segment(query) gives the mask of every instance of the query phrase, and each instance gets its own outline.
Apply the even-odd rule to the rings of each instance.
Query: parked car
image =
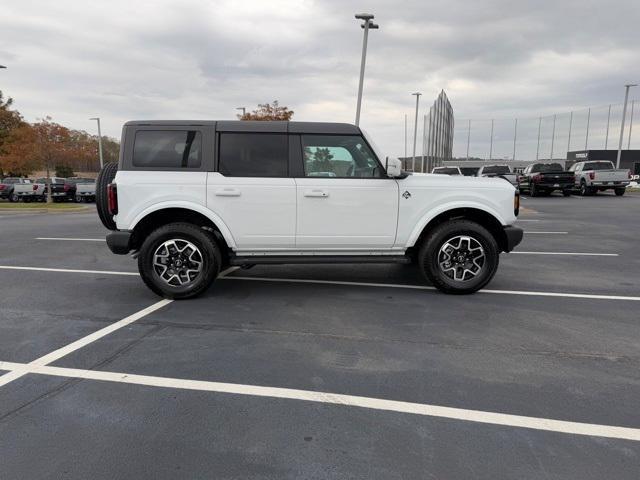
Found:
[[[536,163],[526,167],[523,172],[518,178],[520,191],[534,197],[545,194],[549,194],[557,190],[562,192],[564,196],[570,196],[574,183],[574,173],[565,171],[560,163]]]
[[[120,164],[106,164],[97,179],[97,210],[104,225],[111,231],[107,236],[107,246],[118,255],[136,251],[141,278],[154,293],[171,298],[196,297],[208,287],[224,267],[261,264],[322,263],[416,263],[429,281],[443,292],[460,294],[475,292],[489,282],[497,270],[500,252],[509,252],[522,240],[523,230],[513,225],[519,212],[519,194],[513,186],[501,179],[435,175],[414,175],[401,171],[401,160],[383,157],[360,127],[349,124],[326,123],[226,121],[213,122],[147,121],[124,124]],[[316,176],[315,172],[333,172],[335,176]]]
[[[631,171],[623,169],[616,169],[614,165],[611,161],[586,161],[573,164],[569,169],[575,176],[574,188],[579,191],[581,195],[594,195],[599,191],[603,191],[609,189],[613,189],[616,195],[620,196],[624,195],[625,191],[631,180]]]
[[[51,194],[53,202],[60,202],[67,201],[68,197],[67,191],[65,189],[66,179],[59,177],[51,177]],[[42,200],[46,200],[48,193],[48,183],[46,178],[41,178],[36,180],[37,185],[42,185]]]
[[[96,184],[95,179],[87,178],[74,177],[67,179],[67,183],[74,185],[74,200],[77,202],[90,202],[95,201],[95,194]]]
[[[481,177],[499,177],[509,181],[513,185],[518,188],[518,175],[512,172],[510,167],[507,165],[482,165],[476,173],[476,176]]]
[[[15,201],[23,201],[25,202],[36,201],[39,199],[38,192],[38,185],[33,181],[29,179],[24,179],[28,181],[22,183],[18,183],[14,185],[14,191]]]
[[[7,177],[0,182],[0,199],[7,199],[11,202],[18,201],[19,197],[14,193],[15,186],[22,184],[31,184],[31,180],[17,177]]]
[[[462,175],[462,173],[459,167],[455,166],[456,167],[447,167],[444,166],[440,167],[435,167],[433,168],[431,173],[435,174],[456,175]]]

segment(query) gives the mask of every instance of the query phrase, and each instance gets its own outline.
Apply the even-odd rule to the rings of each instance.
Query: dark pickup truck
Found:
[[[572,172],[565,171],[561,165],[557,163],[536,163],[526,167],[518,179],[519,187],[521,192],[526,193],[533,197],[545,194],[547,195],[557,190],[562,191],[564,196],[570,196],[574,187],[575,177]]]

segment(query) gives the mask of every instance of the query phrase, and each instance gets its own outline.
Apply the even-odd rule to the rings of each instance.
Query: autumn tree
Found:
[[[0,90],[0,156],[3,156],[3,150],[7,140],[12,131],[23,125],[24,123],[19,112],[11,109],[14,100],[10,97],[5,100],[4,95]],[[3,168],[0,162],[0,173],[2,173]]]
[[[237,116],[241,120],[268,121],[290,121],[295,111],[290,110],[285,106],[280,106],[278,101],[276,99],[273,103],[259,104],[257,109],[253,110],[252,112],[248,112]]]
[[[71,138],[69,129],[52,121],[51,117],[46,117],[33,125],[36,137],[34,147],[34,155],[37,162],[45,167],[48,187],[47,202],[51,204],[51,198],[50,177],[52,169],[57,165],[61,165],[68,156],[68,152]]]
[[[4,140],[4,144],[0,156],[0,170],[6,174],[13,176],[28,176],[32,171],[37,169],[40,165],[37,157],[35,148],[37,139],[35,130],[28,123],[23,123],[22,125],[11,130]]]

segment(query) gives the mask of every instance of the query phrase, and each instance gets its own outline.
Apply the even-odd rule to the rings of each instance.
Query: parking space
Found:
[[[181,478],[636,478],[640,467],[640,418],[636,412],[640,390],[640,260],[637,254],[639,196],[600,197],[546,197],[523,200],[522,226],[529,232],[515,254],[503,255],[498,273],[485,292],[461,297],[444,295],[430,288],[412,266],[277,266],[228,271],[204,296],[189,301],[160,303],[135,274],[136,266],[131,258],[111,255],[100,240],[106,233],[93,213],[0,218],[3,230],[0,269],[3,280],[0,326],[0,478],[111,478],[138,476]]]

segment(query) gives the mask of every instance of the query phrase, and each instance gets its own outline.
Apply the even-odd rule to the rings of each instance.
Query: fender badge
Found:
[[[402,195],[405,199],[409,199],[411,197],[411,193],[407,191],[405,191]]]

